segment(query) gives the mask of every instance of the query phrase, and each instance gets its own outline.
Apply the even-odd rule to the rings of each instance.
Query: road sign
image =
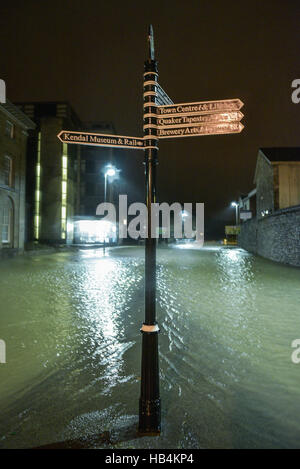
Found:
[[[134,149],[144,149],[144,139],[142,138],[125,136],[105,134],[92,133],[72,131],[68,131],[62,130],[57,136],[61,142],[71,144],[75,144],[90,145],[108,147]]]
[[[239,99],[227,99],[225,100],[211,101],[207,101],[191,103],[183,103],[171,105],[165,105],[157,107],[157,111],[158,115],[176,115],[180,114],[181,116],[185,115],[196,114],[210,113],[214,112],[233,111],[237,111],[241,109],[243,105],[242,101]]]
[[[178,127],[182,127],[189,126],[194,124],[209,123],[237,122],[241,120],[244,116],[240,111],[231,111],[229,112],[216,113],[208,114],[201,114],[193,115],[195,114],[190,114],[186,116],[177,115],[169,117],[158,117],[157,121],[158,125],[158,128]]]
[[[241,209],[239,213],[240,213],[240,218],[244,220],[247,220],[252,218],[252,211],[250,210],[243,210]]]
[[[211,123],[198,126],[163,128],[157,127],[157,135],[159,139],[164,138],[189,137],[188,136],[214,135],[223,134],[240,133],[244,127],[240,122],[232,122],[226,123],[219,123],[215,124]]]

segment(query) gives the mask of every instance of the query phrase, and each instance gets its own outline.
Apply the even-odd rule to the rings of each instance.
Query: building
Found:
[[[81,151],[80,189],[80,207],[78,215],[85,216],[95,216],[97,205],[104,201],[105,193],[105,173],[107,166],[116,166],[116,162],[115,149],[107,147],[100,147],[83,145]],[[116,133],[113,123],[109,122],[101,122],[99,123],[87,123],[83,124],[82,130],[86,132],[95,133],[108,134],[112,135]],[[107,201],[115,203],[116,185],[117,178],[110,180],[114,184],[107,184],[106,197]]]
[[[28,131],[34,130],[35,126],[34,122],[18,108],[7,100],[6,103],[0,104],[0,227],[1,239],[0,246],[1,256],[14,252],[22,252],[24,248],[25,230],[25,193],[26,161],[26,152],[28,135]]]
[[[241,223],[241,231],[239,237],[239,245],[245,249],[269,259],[296,266],[300,266],[300,147],[287,148],[263,148],[259,150],[258,155],[254,181],[256,185],[256,194],[255,189],[248,194],[248,206],[251,211],[251,200],[256,197],[256,216]],[[255,206],[254,200],[252,200],[252,207]]]
[[[300,147],[287,148],[283,147],[281,148],[263,148],[259,150],[254,180],[257,192],[256,196],[257,210],[257,216],[262,217],[275,211],[300,204]]]
[[[114,126],[111,122],[89,123],[83,124],[70,105],[66,102],[27,102],[18,104],[19,108],[36,123],[36,129],[31,132],[28,140],[26,177],[27,181],[26,200],[26,239],[29,243],[35,241],[42,243],[63,244],[91,242],[99,242],[103,237],[97,235],[100,224],[96,217],[96,207],[104,200],[106,192],[106,200],[116,204],[118,191],[118,176],[105,178],[106,165],[115,165],[114,149],[91,146],[62,143],[57,136],[61,130],[74,130],[95,133],[115,134]],[[97,225],[92,221],[98,221]]]
[[[82,145],[80,157],[81,161],[79,178],[80,198],[79,210],[74,218],[74,242],[79,244],[86,243],[113,243],[117,242],[117,228],[116,224],[102,222],[96,214],[97,206],[104,201],[112,203],[118,208],[119,182],[119,175],[117,159],[114,148]],[[93,123],[89,122],[82,125],[82,130],[86,132],[115,135],[116,131],[112,122],[103,122]],[[107,173],[108,169],[113,169],[114,175],[110,177]]]
[[[30,133],[27,150],[26,177],[27,182],[26,197],[26,238],[28,242],[36,240],[42,243],[73,243],[73,216],[78,213],[80,204],[79,197],[80,177],[80,145],[69,145],[60,141],[57,136],[61,130],[81,130],[80,120],[70,105],[66,102],[28,102],[26,103],[18,103],[18,107],[36,124],[36,128]]]

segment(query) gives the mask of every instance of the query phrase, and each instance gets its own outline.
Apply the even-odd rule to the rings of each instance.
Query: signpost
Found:
[[[244,127],[240,122],[243,116],[239,110],[244,104],[238,99],[231,99],[229,100],[207,101],[192,103],[185,103],[169,105],[169,104],[162,105],[157,107],[158,118],[157,119],[157,135],[159,139],[164,138],[171,138],[193,136],[240,133]]]
[[[145,240],[145,319],[141,329],[142,335],[141,391],[139,405],[139,430],[140,434],[159,434],[161,424],[160,407],[159,384],[158,339],[159,329],[156,320],[156,238],[151,237],[151,211],[152,203],[156,203],[156,173],[158,146],[157,127],[157,93],[158,75],[157,64],[154,53],[154,43],[152,26],[150,26],[148,38],[149,50],[149,57],[144,66],[144,123],[146,191],[146,201],[148,212],[147,237]]]
[[[195,115],[191,114],[186,116],[187,115],[168,116],[158,117],[158,122],[159,128],[178,127],[190,126],[190,125],[206,123],[219,123],[223,122],[225,123],[234,122],[238,122],[243,118],[243,114],[239,111],[233,111],[229,112],[224,112],[208,114],[199,114]]]
[[[144,141],[143,138],[125,136],[105,134],[92,133],[72,131],[66,131],[62,130],[57,136],[60,140],[60,141],[64,143],[89,145],[109,147],[122,148],[143,149],[144,145]]]
[[[147,237],[145,241],[145,319],[141,328],[142,336],[141,391],[139,403],[139,434],[158,435],[161,428],[159,383],[158,338],[159,328],[156,321],[156,238],[151,238],[151,205],[156,202],[156,169],[158,157],[158,143],[160,139],[193,136],[227,134],[233,134],[242,132],[243,126],[240,121],[244,115],[239,111],[243,105],[240,99],[232,99],[175,104],[158,83],[158,70],[155,58],[154,41],[152,26],[150,26],[148,37],[148,58],[144,65],[144,134],[143,138],[62,130],[58,135],[61,142],[72,144],[91,145],[116,148],[139,149],[144,151],[145,161],[146,189],[146,198],[148,213]]]
[[[163,138],[186,137],[188,136],[211,135],[237,133],[239,133],[244,128],[242,124],[238,122],[233,122],[231,123],[213,123],[197,126],[175,127],[165,128],[158,127],[157,134],[160,139]]]
[[[158,115],[170,115],[172,116],[180,114],[181,115],[188,115],[194,113],[198,114],[215,112],[232,111],[236,111],[240,110],[243,105],[242,101],[239,99],[225,99],[227,100],[208,101],[188,103],[183,103],[171,105],[158,106],[157,111]]]

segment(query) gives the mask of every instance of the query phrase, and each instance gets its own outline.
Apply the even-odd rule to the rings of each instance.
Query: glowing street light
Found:
[[[110,169],[109,167],[105,173],[105,176],[114,176],[116,174],[116,170],[112,167],[110,167]]]
[[[118,170],[115,167],[111,166],[107,166],[104,175],[104,201],[106,204],[107,198],[107,177],[111,177],[115,176]],[[106,238],[105,240],[106,235],[104,235],[103,247],[103,251],[105,254],[105,246]]]
[[[185,233],[184,229],[185,225],[185,220],[188,218],[189,214],[186,210],[182,210],[181,214],[182,222],[182,238],[185,238]]]
[[[231,203],[232,208],[233,207],[235,207],[236,211],[236,227],[238,224],[238,210],[239,204],[234,201]]]
[[[185,210],[183,210],[181,214],[183,219],[184,218],[185,218],[189,216],[189,213]]]
[[[111,166],[107,166],[104,175],[105,182],[104,187],[104,202],[106,202],[107,196],[107,177],[111,177],[115,176],[117,171],[115,167]]]

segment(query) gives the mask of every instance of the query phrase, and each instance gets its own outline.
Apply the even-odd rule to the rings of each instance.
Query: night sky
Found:
[[[266,146],[300,146],[300,104],[291,103],[292,80],[300,77],[300,39],[299,34],[300,4],[297,0],[231,1],[207,1],[123,1],[105,2],[101,0],[33,0],[6,2],[2,0],[0,8],[0,77],[6,81],[8,99],[13,102],[24,101],[69,101],[82,121],[113,121],[119,135],[142,136],[142,104],[143,64],[146,57],[147,24],[153,23],[156,53],[159,64],[159,82],[175,103],[234,98],[239,98],[244,102],[242,123],[245,127],[241,134],[169,139],[160,142],[158,194],[160,201],[205,202],[206,222],[209,233],[222,235],[224,224],[234,224],[235,212],[229,205],[240,193],[248,193],[253,187],[253,180],[258,148]],[[122,176],[132,178],[132,185],[143,188],[142,152],[124,152],[124,161],[130,161]]]

